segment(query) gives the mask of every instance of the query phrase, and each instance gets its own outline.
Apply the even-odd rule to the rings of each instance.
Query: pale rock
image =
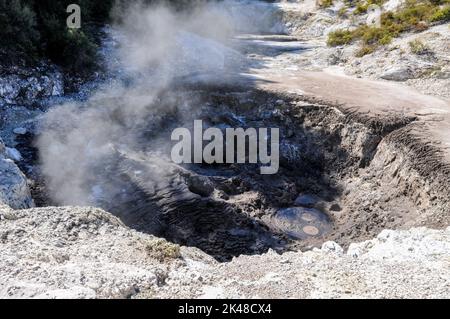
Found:
[[[13,131],[14,134],[19,135],[23,135],[27,133],[27,129],[23,127],[17,127],[19,128],[15,128]]]
[[[389,240],[395,240],[397,233],[396,232],[392,230],[386,230],[388,229],[384,230],[377,236],[377,239],[381,242],[385,242]]]
[[[414,75],[412,70],[408,67],[394,67],[387,70],[382,74],[381,74],[380,78],[387,80],[398,81],[406,81],[406,80],[414,78]]]
[[[6,147],[5,153],[6,157],[16,162],[18,162],[22,160],[23,158],[21,154],[18,150],[14,148]]]
[[[342,255],[344,251],[342,247],[340,245],[333,241],[328,241],[324,243],[323,243],[321,247],[321,250],[325,252],[332,253],[339,255]]]
[[[0,203],[7,205],[14,209],[27,208],[34,206],[33,200],[31,196],[26,177],[12,160],[0,157]]]
[[[363,252],[359,244],[351,243],[348,248],[347,252],[347,256],[348,255],[354,258],[358,258]]]

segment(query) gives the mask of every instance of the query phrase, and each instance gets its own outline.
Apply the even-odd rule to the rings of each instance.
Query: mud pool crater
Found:
[[[385,207],[398,201],[413,215],[422,212],[403,190],[390,186],[377,165],[391,155],[379,151],[379,144],[387,134],[408,124],[410,120],[402,118],[396,123],[374,125],[362,118],[353,118],[332,105],[300,96],[241,88],[198,88],[194,90],[188,87],[174,92],[163,92],[155,102],[148,103],[146,117],[135,121],[123,118],[120,99],[95,101],[114,123],[133,135],[134,144],[124,148],[123,144],[130,136],[111,136],[111,145],[102,157],[84,164],[90,178],[83,180],[82,188],[88,190],[89,205],[98,206],[118,216],[128,226],[140,231],[163,237],[178,244],[198,247],[222,262],[242,254],[260,254],[271,248],[281,253],[293,249],[309,249],[332,239],[344,246],[349,242],[370,237],[383,228],[400,225],[405,222],[404,216],[393,216]],[[170,161],[170,134],[174,127],[187,127],[195,119],[200,119],[210,127],[219,127],[224,130],[228,127],[278,127],[280,131],[280,169],[276,175],[260,175],[258,164],[175,164]],[[53,195],[63,187],[72,188],[70,179],[53,181],[39,169],[40,157],[50,156],[41,148],[39,155],[30,136],[17,146],[25,158],[23,164],[30,179],[34,181],[33,194],[39,206],[58,205],[81,205],[76,199],[61,202]],[[68,132],[60,131],[63,140]]]

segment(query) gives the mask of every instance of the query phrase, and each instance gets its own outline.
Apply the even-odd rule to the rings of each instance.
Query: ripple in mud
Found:
[[[292,207],[290,208],[280,209],[272,218],[272,222],[274,226],[287,235],[296,239],[306,239],[312,237],[321,236],[327,233],[331,228],[331,219],[324,213],[314,208]]]

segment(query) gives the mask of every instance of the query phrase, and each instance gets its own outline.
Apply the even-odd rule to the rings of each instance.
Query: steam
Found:
[[[145,73],[150,70],[153,72],[152,76],[160,76],[165,80],[171,81],[175,76],[186,75],[190,73],[199,71],[215,73],[233,66],[224,64],[227,56],[239,57],[238,53],[227,47],[227,42],[231,37],[233,30],[232,23],[216,4],[208,4],[193,9],[188,12],[176,12],[166,7],[144,8],[140,5],[133,6],[126,11],[122,24],[116,27],[123,36],[123,42],[119,51],[120,59],[130,72]],[[163,86],[168,84],[164,81]]]
[[[52,200],[61,205],[98,205],[102,202],[110,202],[125,192],[127,187],[120,177],[123,172],[117,160],[125,156],[149,160],[144,145],[151,147],[154,165],[161,166],[167,159],[157,151],[167,146],[169,139],[161,140],[160,132],[172,113],[190,114],[195,106],[182,93],[172,90],[173,84],[185,77],[201,74],[208,74],[208,82],[223,81],[225,72],[237,72],[243,63],[243,57],[231,47],[230,39],[237,30],[243,28],[246,18],[239,15],[230,3],[209,3],[185,12],[176,12],[164,6],[145,7],[141,5],[130,6],[122,15],[121,23],[113,27],[113,33],[118,42],[118,48],[109,59],[115,59],[119,62],[111,66],[111,73],[119,74],[119,80],[101,88],[84,103],[71,102],[61,105],[48,112],[42,124],[42,133],[36,142],[40,152],[42,172],[45,176]],[[160,172],[165,169],[154,169],[148,179],[156,181],[161,179]]]

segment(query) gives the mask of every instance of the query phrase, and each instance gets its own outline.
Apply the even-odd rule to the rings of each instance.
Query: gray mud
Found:
[[[280,95],[261,91],[207,90],[170,92],[170,99],[160,98],[173,104],[164,106],[150,105],[156,114],[150,114],[147,128],[123,122],[139,141],[129,149],[121,148],[118,140],[108,160],[94,165],[91,172],[96,172],[85,187],[92,190],[93,204],[117,215],[129,226],[141,231],[163,237],[173,242],[199,248],[221,261],[243,254],[260,254],[271,248],[280,252],[293,249],[308,249],[329,240],[334,240],[345,247],[349,242],[372,237],[384,228],[398,228],[422,225],[437,227],[448,223],[445,211],[449,200],[445,197],[446,185],[439,182],[440,188],[424,193],[422,184],[413,190],[408,182],[414,179],[419,183],[435,183],[438,179],[407,158],[408,143],[395,137],[397,131],[407,129],[415,119],[395,117],[370,119],[340,110],[322,102],[291,95]],[[194,119],[202,119],[206,126],[227,127],[280,127],[280,171],[274,175],[260,175],[257,164],[196,164],[176,165],[170,161],[170,133],[174,127],[191,127]],[[47,194],[52,192],[36,170],[32,170],[35,180],[34,195],[39,206],[46,206],[55,202],[46,202]],[[24,154],[30,168],[39,161],[35,153],[23,143],[18,146]],[[404,148],[404,158],[391,152],[399,142]],[[96,196],[96,188],[105,189],[112,184],[115,188]],[[119,110],[110,110],[119,124],[122,120]],[[401,167],[401,172],[391,172],[385,165]],[[181,99],[192,107],[188,113],[182,108]],[[419,204],[417,197],[420,192],[422,199]],[[108,101],[95,101],[107,105]]]

